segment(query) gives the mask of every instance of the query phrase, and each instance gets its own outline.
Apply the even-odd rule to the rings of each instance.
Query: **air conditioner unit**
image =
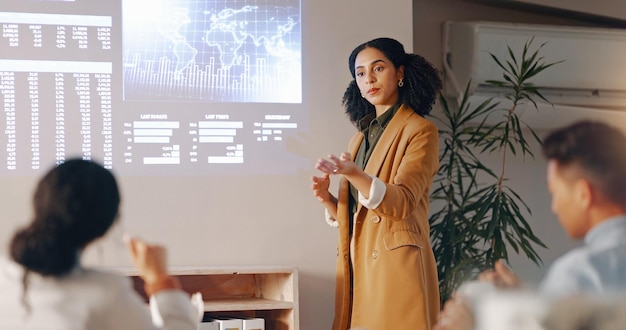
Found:
[[[458,100],[462,97],[467,83],[471,81],[470,91],[472,105],[491,97],[505,106],[511,103],[503,97],[502,91],[485,82],[489,80],[503,80],[503,71],[489,55],[492,54],[502,61],[509,59],[508,48],[519,58],[525,44],[533,38],[531,51],[546,43],[539,52],[545,63],[561,62],[538,74],[531,81],[552,104],[546,103],[537,98],[538,110],[527,103],[517,115],[534,129],[541,129],[559,127],[580,119],[590,119],[607,120],[617,125],[626,127],[626,30],[582,27],[538,25],[477,21],[448,21],[444,27],[444,46],[445,96]]]

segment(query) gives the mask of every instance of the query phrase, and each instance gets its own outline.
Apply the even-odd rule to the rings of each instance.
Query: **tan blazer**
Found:
[[[339,226],[339,236],[336,281],[336,293],[334,330],[343,330],[360,327],[370,330],[419,330],[430,329],[437,321],[440,304],[436,264],[429,239],[428,209],[429,205],[429,192],[433,178],[438,169],[438,131],[435,125],[403,105],[393,117],[378,141],[365,168],[365,172],[378,178],[387,186],[385,195],[378,208],[370,210],[360,205],[355,215],[353,270],[351,277],[349,249],[350,245],[348,204],[349,188],[347,180],[342,178],[339,187],[337,219]],[[351,139],[348,150],[355,156],[364,135],[359,132]]]

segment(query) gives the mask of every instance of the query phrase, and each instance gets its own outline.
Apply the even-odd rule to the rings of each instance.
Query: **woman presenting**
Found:
[[[350,141],[347,152],[318,160],[316,167],[323,174],[312,178],[314,195],[325,206],[327,222],[339,230],[335,304],[334,330],[344,330],[357,327],[370,330],[401,329],[430,329],[437,321],[440,305],[436,264],[429,239],[428,207],[430,186],[438,168],[438,131],[435,125],[423,117],[430,111],[441,88],[441,80],[437,70],[420,55],[406,53],[402,44],[391,38],[378,38],[359,45],[352,52],[349,58],[349,68],[353,78],[343,97],[343,104],[350,121],[359,129]],[[338,196],[329,193],[330,177],[334,175],[340,176]]]

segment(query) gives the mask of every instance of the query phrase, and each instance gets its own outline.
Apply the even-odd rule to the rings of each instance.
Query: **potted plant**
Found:
[[[492,268],[495,261],[499,259],[508,260],[510,252],[523,253],[538,266],[542,262],[535,248],[546,246],[534,233],[526,218],[532,212],[519,194],[507,182],[507,157],[519,155],[534,157],[528,139],[540,140],[534,130],[518,118],[518,110],[524,104],[534,106],[537,110],[536,98],[548,102],[537,87],[530,82],[532,78],[558,62],[546,63],[539,53],[544,44],[532,50],[533,38],[524,45],[519,59],[508,45],[508,59],[502,60],[491,54],[492,59],[503,71],[503,80],[486,82],[501,89],[508,102],[499,102],[492,98],[476,105],[470,103],[468,93],[470,82],[456,107],[443,96],[439,98],[443,114],[440,127],[440,138],[443,144],[440,154],[440,168],[431,193],[432,211],[429,219],[431,226],[430,234],[439,274],[441,301],[445,302],[459,285],[485,269]],[[479,156],[486,153],[497,154],[501,162],[497,168],[490,168],[483,163]]]

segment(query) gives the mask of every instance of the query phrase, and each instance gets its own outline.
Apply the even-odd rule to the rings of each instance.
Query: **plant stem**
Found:
[[[502,162],[501,173],[499,177],[497,187],[498,185],[498,196],[500,196],[502,189],[503,182],[505,175],[506,164],[507,152],[508,143],[505,141],[502,152],[503,156],[502,157]],[[512,116],[516,109],[517,105],[517,101],[516,101],[508,112],[507,117],[507,127],[510,127],[511,121]]]

